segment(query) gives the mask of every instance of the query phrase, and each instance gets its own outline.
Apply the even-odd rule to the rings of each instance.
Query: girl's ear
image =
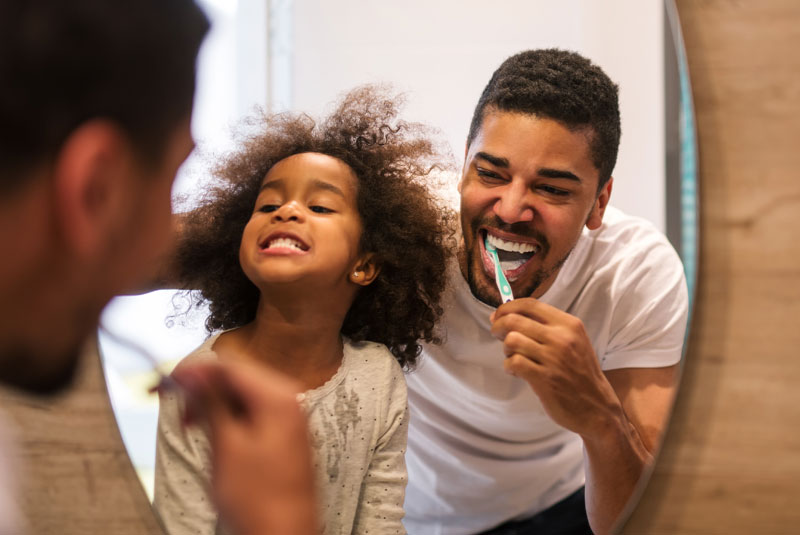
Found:
[[[377,277],[380,272],[380,268],[375,254],[371,253],[367,253],[357,262],[351,271],[348,276],[350,282],[363,286],[366,286],[372,283]]]

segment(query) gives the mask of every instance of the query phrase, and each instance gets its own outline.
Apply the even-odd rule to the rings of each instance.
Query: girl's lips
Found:
[[[260,254],[270,256],[293,256],[304,255],[308,254],[308,252],[289,247],[271,247],[267,249],[261,249],[259,252]]]

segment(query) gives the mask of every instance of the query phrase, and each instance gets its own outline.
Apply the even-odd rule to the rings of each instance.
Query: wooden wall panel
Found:
[[[661,458],[639,504],[622,533],[628,534],[794,534],[800,531],[800,354],[800,157],[800,3],[795,0],[742,1],[730,0],[678,0],[697,114],[700,163],[700,228],[701,246],[698,300],[680,394]]]

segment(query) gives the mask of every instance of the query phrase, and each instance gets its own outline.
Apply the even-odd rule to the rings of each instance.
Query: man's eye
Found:
[[[312,212],[325,214],[323,213],[333,213],[333,210],[330,209],[326,207],[317,205],[313,205],[309,207]]]
[[[257,211],[267,213],[276,211],[278,209],[279,205],[270,204],[266,204],[259,207]]]
[[[507,180],[496,172],[495,172],[478,167],[476,170],[478,176],[486,180],[495,181],[500,181],[504,182]]]
[[[547,185],[542,185],[538,187],[542,191],[550,195],[559,196],[566,196],[571,193],[567,190],[562,189]]]

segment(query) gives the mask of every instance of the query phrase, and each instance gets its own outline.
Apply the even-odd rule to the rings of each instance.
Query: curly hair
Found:
[[[472,118],[466,145],[471,144],[481,127],[487,109],[492,110],[530,114],[559,121],[574,130],[589,127],[592,132],[590,147],[593,163],[599,172],[598,192],[610,178],[616,162],[621,131],[618,98],[618,88],[598,66],[577,53],[556,49],[540,49],[521,52],[505,60],[494,73],[481,95]]]
[[[263,178],[276,163],[292,155],[311,152],[332,156],[346,163],[357,177],[357,208],[363,225],[360,250],[375,253],[382,269],[374,283],[360,289],[344,320],[341,332],[354,342],[368,340],[385,344],[404,368],[412,370],[421,351],[420,341],[440,343],[434,329],[442,311],[439,302],[446,283],[445,268],[454,241],[454,214],[440,206],[429,187],[435,170],[452,169],[452,164],[423,125],[396,120],[400,99],[386,97],[384,88],[366,85],[349,92],[321,124],[304,114],[259,115],[246,124],[258,130],[244,139],[240,148],[223,159],[214,172],[216,181],[204,194],[199,207],[187,213],[175,261],[176,274],[186,287],[201,291],[193,297],[195,305],[208,302],[210,313],[205,323],[208,332],[242,326],[254,320],[260,292],[241,270],[238,253],[243,230],[251,215]]]

